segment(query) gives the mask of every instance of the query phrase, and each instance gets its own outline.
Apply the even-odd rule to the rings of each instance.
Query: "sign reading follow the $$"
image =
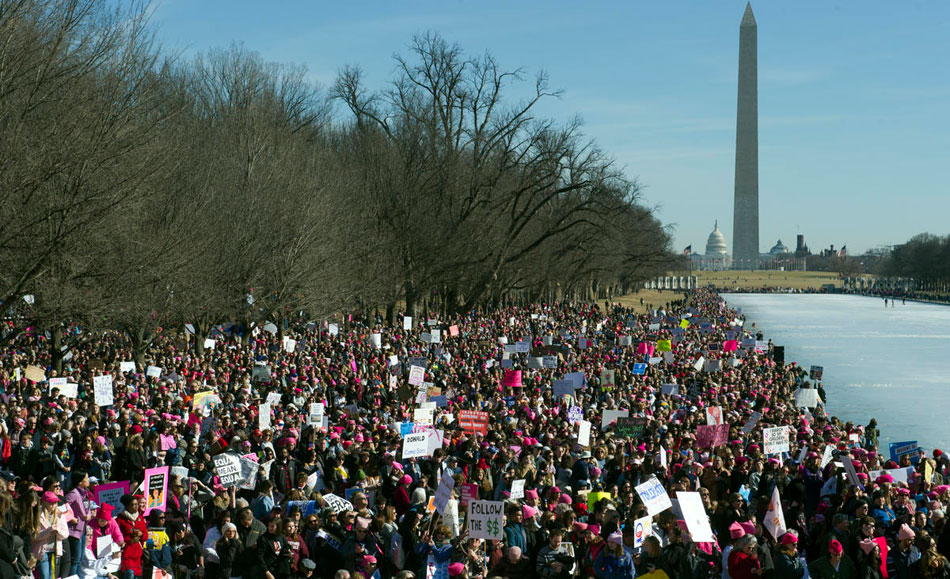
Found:
[[[503,501],[477,501],[473,500],[468,503],[468,529],[470,538],[493,540],[498,540],[502,538],[503,521]]]

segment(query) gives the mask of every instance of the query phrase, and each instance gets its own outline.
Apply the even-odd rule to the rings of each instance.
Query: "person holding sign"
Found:
[[[593,568],[596,579],[633,579],[636,575],[636,570],[632,559],[623,549],[623,534],[618,531],[611,534],[606,544],[594,562]]]
[[[425,568],[427,577],[440,578],[448,578],[448,569],[454,554],[454,547],[451,537],[451,529],[446,525],[439,525],[432,536],[425,531],[416,547],[416,553],[425,559]],[[462,533],[456,540],[463,540],[468,531]]]
[[[561,550],[561,545],[564,534],[564,529],[560,527],[551,528],[549,532],[548,544],[543,547],[537,555],[536,566],[536,570],[541,579],[567,579],[570,575],[570,571],[574,563],[574,558]]]
[[[63,554],[63,542],[69,535],[66,518],[62,515],[59,509],[59,496],[50,491],[46,491],[40,498],[40,510],[38,531],[32,543],[31,551],[37,562],[36,568],[40,579],[52,579],[59,570],[55,568],[59,563],[59,559]]]

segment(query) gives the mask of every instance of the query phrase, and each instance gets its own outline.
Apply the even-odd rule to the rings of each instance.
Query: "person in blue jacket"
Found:
[[[610,535],[606,545],[594,562],[593,569],[597,579],[633,579],[636,575],[636,571],[632,558],[623,550],[623,534],[618,531]]]

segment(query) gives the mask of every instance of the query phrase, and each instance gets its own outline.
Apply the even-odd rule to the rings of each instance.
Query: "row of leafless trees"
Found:
[[[543,75],[527,83],[521,70],[503,70],[490,55],[472,58],[434,34],[415,39],[389,85],[378,92],[366,86],[358,68],[344,68],[333,88],[320,92],[297,67],[267,63],[240,47],[215,51],[185,63],[157,49],[142,6],[89,0],[0,0],[0,298],[7,340],[31,326],[49,331],[58,350],[64,323],[123,330],[142,352],[161,328],[192,323],[201,335],[225,320],[245,325],[382,305],[414,311],[424,306],[449,313],[500,300],[587,296],[596,288],[624,289],[667,268],[670,237],[650,211],[638,203],[638,188],[580,130],[579,122],[560,124],[535,116],[537,103],[556,96]],[[527,89],[528,96],[517,101],[506,95]]]

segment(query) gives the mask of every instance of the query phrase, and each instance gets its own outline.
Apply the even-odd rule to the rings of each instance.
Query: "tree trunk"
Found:
[[[56,324],[51,330],[50,350],[51,366],[56,372],[58,377],[62,375],[63,358],[64,354],[62,350],[62,334],[63,328]]]

